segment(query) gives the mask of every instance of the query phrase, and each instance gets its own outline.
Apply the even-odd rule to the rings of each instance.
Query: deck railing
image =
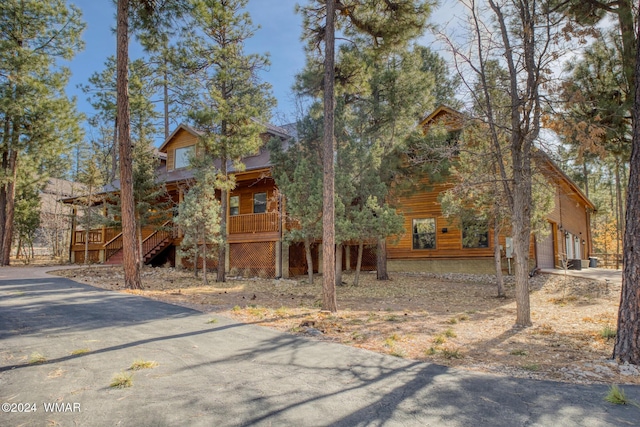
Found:
[[[123,246],[123,236],[121,231],[119,234],[115,236],[115,237],[105,244],[105,261],[109,259],[112,255],[119,251]]]
[[[619,269],[622,268],[622,262],[623,254],[607,253],[595,253],[591,256],[597,258],[597,266],[601,268]]]
[[[142,256],[145,257],[154,249],[161,244],[168,238],[172,238],[175,237],[174,229],[172,221],[168,221],[163,224],[161,228],[156,231],[143,240],[142,245]]]
[[[229,234],[248,233],[267,232],[280,231],[280,217],[278,212],[266,212],[268,213],[255,214],[235,215],[229,217]]]
[[[102,229],[96,229],[92,230],[89,230],[88,237],[88,242],[91,244],[97,244],[102,243]],[[87,234],[86,230],[75,230],[75,245],[83,244],[86,242],[85,238]]]

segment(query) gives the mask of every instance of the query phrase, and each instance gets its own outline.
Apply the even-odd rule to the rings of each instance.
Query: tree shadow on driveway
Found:
[[[241,324],[216,316],[220,325],[207,324],[208,315],[192,310],[135,296],[97,289],[62,278],[0,281],[0,338],[4,348],[18,349],[51,344],[53,354],[44,364],[64,368],[70,372],[67,379],[43,381],[40,366],[23,363],[2,365],[3,394],[24,396],[24,388],[34,396],[71,396],[88,409],[77,420],[79,425],[206,425],[229,426],[247,425],[366,426],[378,425],[433,426],[613,426],[636,425],[640,412],[634,407],[611,406],[603,401],[607,386],[587,386],[527,380],[468,372],[379,354],[338,344],[312,340],[251,325]],[[138,376],[131,392],[107,389],[105,385],[111,370],[124,368],[133,355],[132,348],[159,357],[160,365],[152,374]],[[99,338],[101,347],[82,354],[69,355],[70,345],[92,336]],[[625,387],[629,398],[637,400],[640,396],[639,387]]]

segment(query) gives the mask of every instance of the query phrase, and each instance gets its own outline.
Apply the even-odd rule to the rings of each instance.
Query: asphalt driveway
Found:
[[[135,296],[97,289],[62,278],[50,276],[41,268],[1,268],[0,277],[0,426],[246,426],[560,426],[640,426],[640,409],[632,406],[614,406],[604,401],[608,386],[585,386],[525,380],[468,372],[386,356],[341,345],[310,340]],[[126,371],[136,359],[157,361],[158,367],[134,372],[132,387],[121,389],[108,387],[114,375]],[[626,395],[640,401],[640,387],[626,386]],[[44,357],[44,363],[29,364],[36,352]]]

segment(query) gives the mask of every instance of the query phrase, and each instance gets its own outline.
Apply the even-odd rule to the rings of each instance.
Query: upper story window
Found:
[[[235,196],[231,196],[229,200],[229,214],[230,216],[234,216],[239,215],[240,198],[241,197],[237,195]]]
[[[266,212],[267,202],[267,193],[254,193],[253,204],[253,213],[264,213]]]
[[[192,145],[187,147],[175,148],[174,165],[174,169],[184,168],[189,166],[189,161],[194,152],[195,147],[196,146]]]
[[[435,218],[423,218],[421,219],[413,219],[412,229],[413,241],[413,249],[436,249],[436,222]]]

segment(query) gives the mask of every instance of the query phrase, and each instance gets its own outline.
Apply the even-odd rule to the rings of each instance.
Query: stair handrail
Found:
[[[174,233],[173,231],[172,220],[167,220],[159,229],[155,231],[144,239],[142,243],[142,250],[143,252],[142,257],[145,258],[158,246],[169,237],[173,237]]]
[[[121,232],[115,236],[108,242],[104,244],[105,252],[105,261],[107,260],[116,253],[123,248],[122,235],[124,234]]]

